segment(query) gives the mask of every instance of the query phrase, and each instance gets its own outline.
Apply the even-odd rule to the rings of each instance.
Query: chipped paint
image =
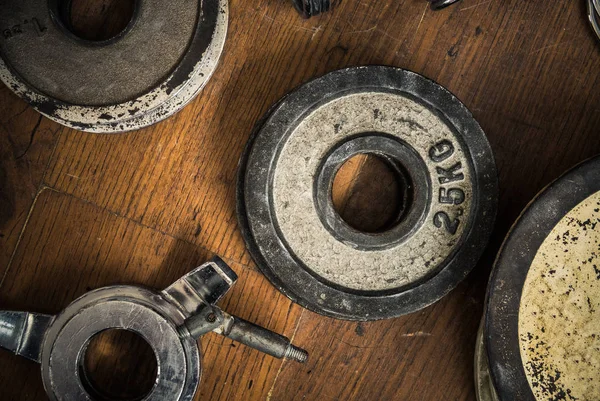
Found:
[[[529,270],[523,290],[519,314],[519,336],[521,356],[531,389],[538,401],[596,401],[600,399],[600,383],[598,376],[600,361],[600,191],[585,200],[568,213],[554,228],[540,247]]]
[[[368,291],[388,290],[415,283],[436,271],[461,244],[460,240],[471,217],[471,208],[474,191],[468,155],[450,127],[432,111],[414,100],[394,94],[373,92],[343,96],[322,106],[306,117],[291,134],[279,155],[273,181],[273,201],[279,227],[290,249],[310,269],[327,280],[347,288]],[[313,196],[314,181],[322,161],[336,144],[347,138],[374,132],[385,134],[404,142],[423,160],[434,196],[423,217],[411,230],[410,235],[384,249],[366,251],[333,236],[322,223]],[[453,204],[439,202],[438,195],[451,189],[463,193],[459,208]],[[452,166],[460,166],[460,178],[447,185],[438,172],[441,167],[448,169]],[[440,142],[453,151],[441,164],[431,159],[431,152]],[[451,231],[444,228],[439,216],[442,211],[450,221],[459,222]]]
[[[202,6],[195,35],[179,65],[161,82],[157,83],[155,88],[126,102],[104,106],[90,106],[66,103],[33,88],[11,68],[9,60],[0,59],[0,79],[14,92],[34,107],[38,112],[63,125],[83,131],[99,133],[115,133],[139,129],[154,124],[171,116],[179,111],[195,98],[211,77],[216,68],[225,43],[228,21],[228,0],[223,0],[201,1]]]

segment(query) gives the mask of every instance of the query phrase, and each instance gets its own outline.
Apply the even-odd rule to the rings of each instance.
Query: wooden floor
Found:
[[[507,0],[465,0],[446,10],[432,13],[425,0],[344,0],[334,12],[309,20],[300,19],[288,0],[230,0],[230,30],[221,64],[200,96],[175,117],[149,128],[122,135],[92,135],[64,128],[39,115],[2,85],[0,95],[0,308],[55,313],[90,289],[117,283],[134,283],[161,289],[214,254],[221,255],[241,276],[237,285],[222,303],[223,309],[286,335],[312,354],[306,365],[277,360],[211,333],[202,339],[204,370],[197,400],[408,400],[412,401],[475,400],[472,365],[475,337],[482,311],[487,277],[500,242],[521,210],[537,192],[566,169],[600,151],[600,47],[585,19],[585,1]],[[497,159],[501,189],[499,217],[491,245],[473,274],[446,298],[419,313],[392,320],[360,324],[329,319],[302,309],[277,292],[257,269],[244,246],[235,216],[235,178],[238,159],[256,121],[284,94],[305,81],[338,68],[366,64],[387,64],[416,71],[444,85],[466,104],[487,133]],[[0,400],[46,400],[37,365],[3,352],[0,356]],[[95,349],[99,361],[139,346],[108,338]],[[113,358],[114,386],[127,386],[122,365]],[[144,357],[136,364],[138,371],[147,371]]]

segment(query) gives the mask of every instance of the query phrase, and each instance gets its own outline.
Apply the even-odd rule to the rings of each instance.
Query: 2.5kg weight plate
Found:
[[[263,272],[284,294],[307,308],[332,317],[356,320],[375,320],[413,312],[438,300],[458,284],[474,266],[487,242],[495,217],[497,198],[497,178],[492,152],[483,131],[463,104],[441,86],[415,73],[391,67],[369,66],[336,71],[302,86],[279,102],[259,125],[241,161],[238,189],[238,212],[243,233],[253,257]],[[388,161],[402,182],[403,206],[393,225],[384,231],[372,233],[359,231],[345,222],[335,210],[331,195],[334,177],[344,162],[359,154],[377,155]]]
[[[228,0],[136,0],[132,19],[124,30],[114,37],[103,41],[89,41],[77,36],[68,28],[71,0],[4,0],[0,14],[0,79],[11,89],[44,115],[64,125],[89,132],[119,132],[137,129],[156,123],[176,113],[197,95],[214,71],[223,48],[227,30]]]

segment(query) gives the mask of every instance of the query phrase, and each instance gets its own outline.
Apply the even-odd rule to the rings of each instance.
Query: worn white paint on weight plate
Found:
[[[0,80],[16,94],[27,101],[39,112],[50,119],[68,127],[95,133],[117,133],[140,129],[157,123],[177,113],[195,98],[204,87],[216,69],[223,50],[227,34],[229,13],[228,0],[217,0],[219,7],[215,28],[211,41],[208,47],[194,66],[192,71],[185,81],[175,88],[171,88],[163,83],[158,83],[156,88],[132,100],[117,104],[105,106],[67,105],[56,104],[56,100],[45,94],[31,89],[25,81],[11,70],[6,62],[0,56]],[[49,114],[39,108],[39,104],[55,104],[55,109]]]
[[[600,191],[585,200],[567,214],[556,226],[539,249],[528,273],[522,295],[519,314],[519,335],[521,356],[530,386],[538,401],[558,401],[563,400],[600,401]]]
[[[456,248],[470,218],[473,190],[471,166],[468,155],[444,121],[427,108],[411,99],[394,94],[374,92],[353,94],[333,100],[311,113],[294,129],[278,157],[273,180],[272,197],[276,220],[290,250],[310,269],[323,278],[347,288],[369,291],[394,289],[413,283],[427,276],[451,255]],[[431,181],[434,201],[422,222],[405,241],[385,250],[359,250],[335,238],[325,227],[318,216],[314,200],[314,182],[320,163],[333,148],[347,137],[372,132],[384,133],[401,139],[414,148],[426,164]],[[443,183],[438,169],[453,169],[457,178]],[[463,199],[453,199],[452,195],[461,194]]]

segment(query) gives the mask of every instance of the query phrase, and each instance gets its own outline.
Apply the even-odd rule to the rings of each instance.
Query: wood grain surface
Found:
[[[476,331],[481,316],[487,276],[501,241],[521,210],[538,191],[572,165],[600,152],[600,45],[586,22],[584,1],[509,0],[465,0],[440,12],[432,12],[425,0],[344,0],[330,13],[308,20],[300,19],[289,0],[230,0],[230,31],[219,68],[199,97],[176,116],[149,128],[122,135],[92,135],[65,128],[40,116],[5,87],[0,85],[0,308],[56,313],[81,294],[101,286],[128,282],[161,289],[214,254],[224,257],[241,278],[222,304],[224,310],[291,337],[312,354],[306,365],[277,360],[213,334],[203,337],[204,370],[197,400],[409,400],[414,401],[475,400],[472,364]],[[416,71],[444,85],[468,106],[487,134],[497,159],[501,191],[499,217],[491,244],[474,272],[448,297],[421,312],[393,320],[359,324],[326,318],[302,309],[277,292],[259,272],[245,248],[235,217],[235,179],[238,160],[256,121],[284,94],[307,80],[339,68],[367,64],[387,64]],[[46,400],[37,365],[0,351],[0,400]],[[346,215],[358,214],[370,200],[362,193],[370,188],[361,178],[380,171],[360,162],[348,170],[338,196]],[[122,9],[108,0],[88,0],[86,7],[79,4],[77,25],[85,27],[85,13]],[[123,343],[111,338],[94,348],[98,358],[111,356],[120,346],[135,352],[140,344]],[[117,373],[131,367],[143,371],[147,359],[113,360]],[[98,17],[91,23],[94,35],[113,26]]]

